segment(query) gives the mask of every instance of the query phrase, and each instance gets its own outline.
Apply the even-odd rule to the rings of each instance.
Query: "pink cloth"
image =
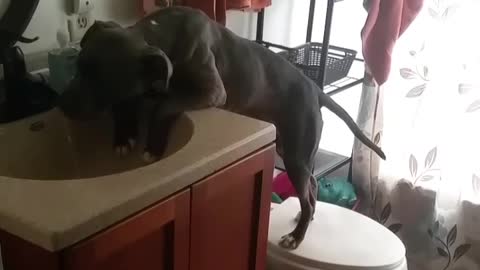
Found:
[[[423,0],[369,0],[368,16],[364,27],[362,31],[362,35],[363,55],[367,66],[378,84],[381,85],[386,82],[390,72],[392,51],[396,41],[404,32],[419,13],[423,5]]]
[[[297,195],[295,190],[286,172],[282,172],[275,178],[272,184],[272,191],[276,193],[282,200],[285,200],[290,197],[296,197]]]

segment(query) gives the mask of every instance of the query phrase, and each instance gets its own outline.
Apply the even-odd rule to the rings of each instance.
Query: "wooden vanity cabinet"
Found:
[[[62,251],[52,253],[30,244],[5,232],[0,232],[0,241],[2,248],[4,270],[50,269],[55,270],[106,270],[110,269],[121,270],[239,270],[264,270],[265,266],[267,240],[274,158],[274,146],[270,145],[225,168],[220,171],[165,199],[111,227]]]
[[[192,196],[190,238],[190,270],[265,270],[265,265],[271,195],[271,187],[274,164],[274,153],[273,148],[268,148],[196,184],[192,186],[191,191]]]
[[[188,270],[189,266],[188,259],[189,255],[190,217],[190,191],[186,190],[167,199],[100,233],[64,251],[64,269],[73,270],[98,269],[135,270],[165,270],[169,269]]]

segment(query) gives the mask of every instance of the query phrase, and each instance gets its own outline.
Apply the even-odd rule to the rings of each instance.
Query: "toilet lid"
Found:
[[[292,197],[275,207],[271,213],[269,229],[269,254],[298,264],[316,269],[354,270],[367,269],[374,269],[385,270],[394,269],[404,262],[405,252],[405,247],[398,237],[388,229],[371,219],[354,211],[334,205],[317,201],[315,217],[311,223],[302,244],[295,250],[288,250],[281,248],[278,244],[282,236],[292,231],[297,223],[293,220],[300,209],[299,200]]]

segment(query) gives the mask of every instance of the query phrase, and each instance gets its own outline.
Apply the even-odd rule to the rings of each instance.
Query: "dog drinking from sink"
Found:
[[[144,158],[148,162],[153,162],[160,155],[165,143],[155,143],[160,140],[159,130],[165,131],[181,112],[212,107],[217,107],[273,123],[277,130],[277,151],[283,159],[288,174],[298,194],[301,210],[296,228],[280,240],[280,246],[294,250],[302,241],[315,210],[317,184],[311,173],[323,126],[320,108],[325,106],[345,122],[356,137],[381,157],[385,159],[383,151],[364,135],[347,112],[336,103],[298,69],[283,58],[257,43],[237,36],[226,28],[210,19],[201,11],[185,7],[171,7],[154,12],[131,27],[124,28],[113,22],[96,22],[87,32],[81,42],[82,49],[78,59],[78,72],[64,93],[60,96],[59,107],[70,119],[85,119],[93,117],[108,109],[113,109],[115,128],[115,145],[119,151],[125,154],[134,144],[137,133],[137,115],[143,99],[153,100],[156,107],[152,110]]]

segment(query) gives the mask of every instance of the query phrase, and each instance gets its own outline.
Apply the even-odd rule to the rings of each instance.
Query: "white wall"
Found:
[[[256,15],[255,13],[236,11],[227,11],[227,18],[226,27],[228,28],[238,35],[250,39],[254,39],[256,34]]]
[[[44,0],[40,1],[37,9],[24,35],[28,37],[39,36],[40,40],[32,44],[20,44],[20,45],[26,54],[34,52],[44,51],[57,46],[57,41],[56,34],[59,29],[66,29],[67,25],[66,21],[67,17],[65,10],[66,0]],[[115,20],[121,23],[126,24],[134,22],[138,13],[138,6],[137,1],[131,0],[99,0],[95,2],[94,15],[96,19],[109,20]]]

